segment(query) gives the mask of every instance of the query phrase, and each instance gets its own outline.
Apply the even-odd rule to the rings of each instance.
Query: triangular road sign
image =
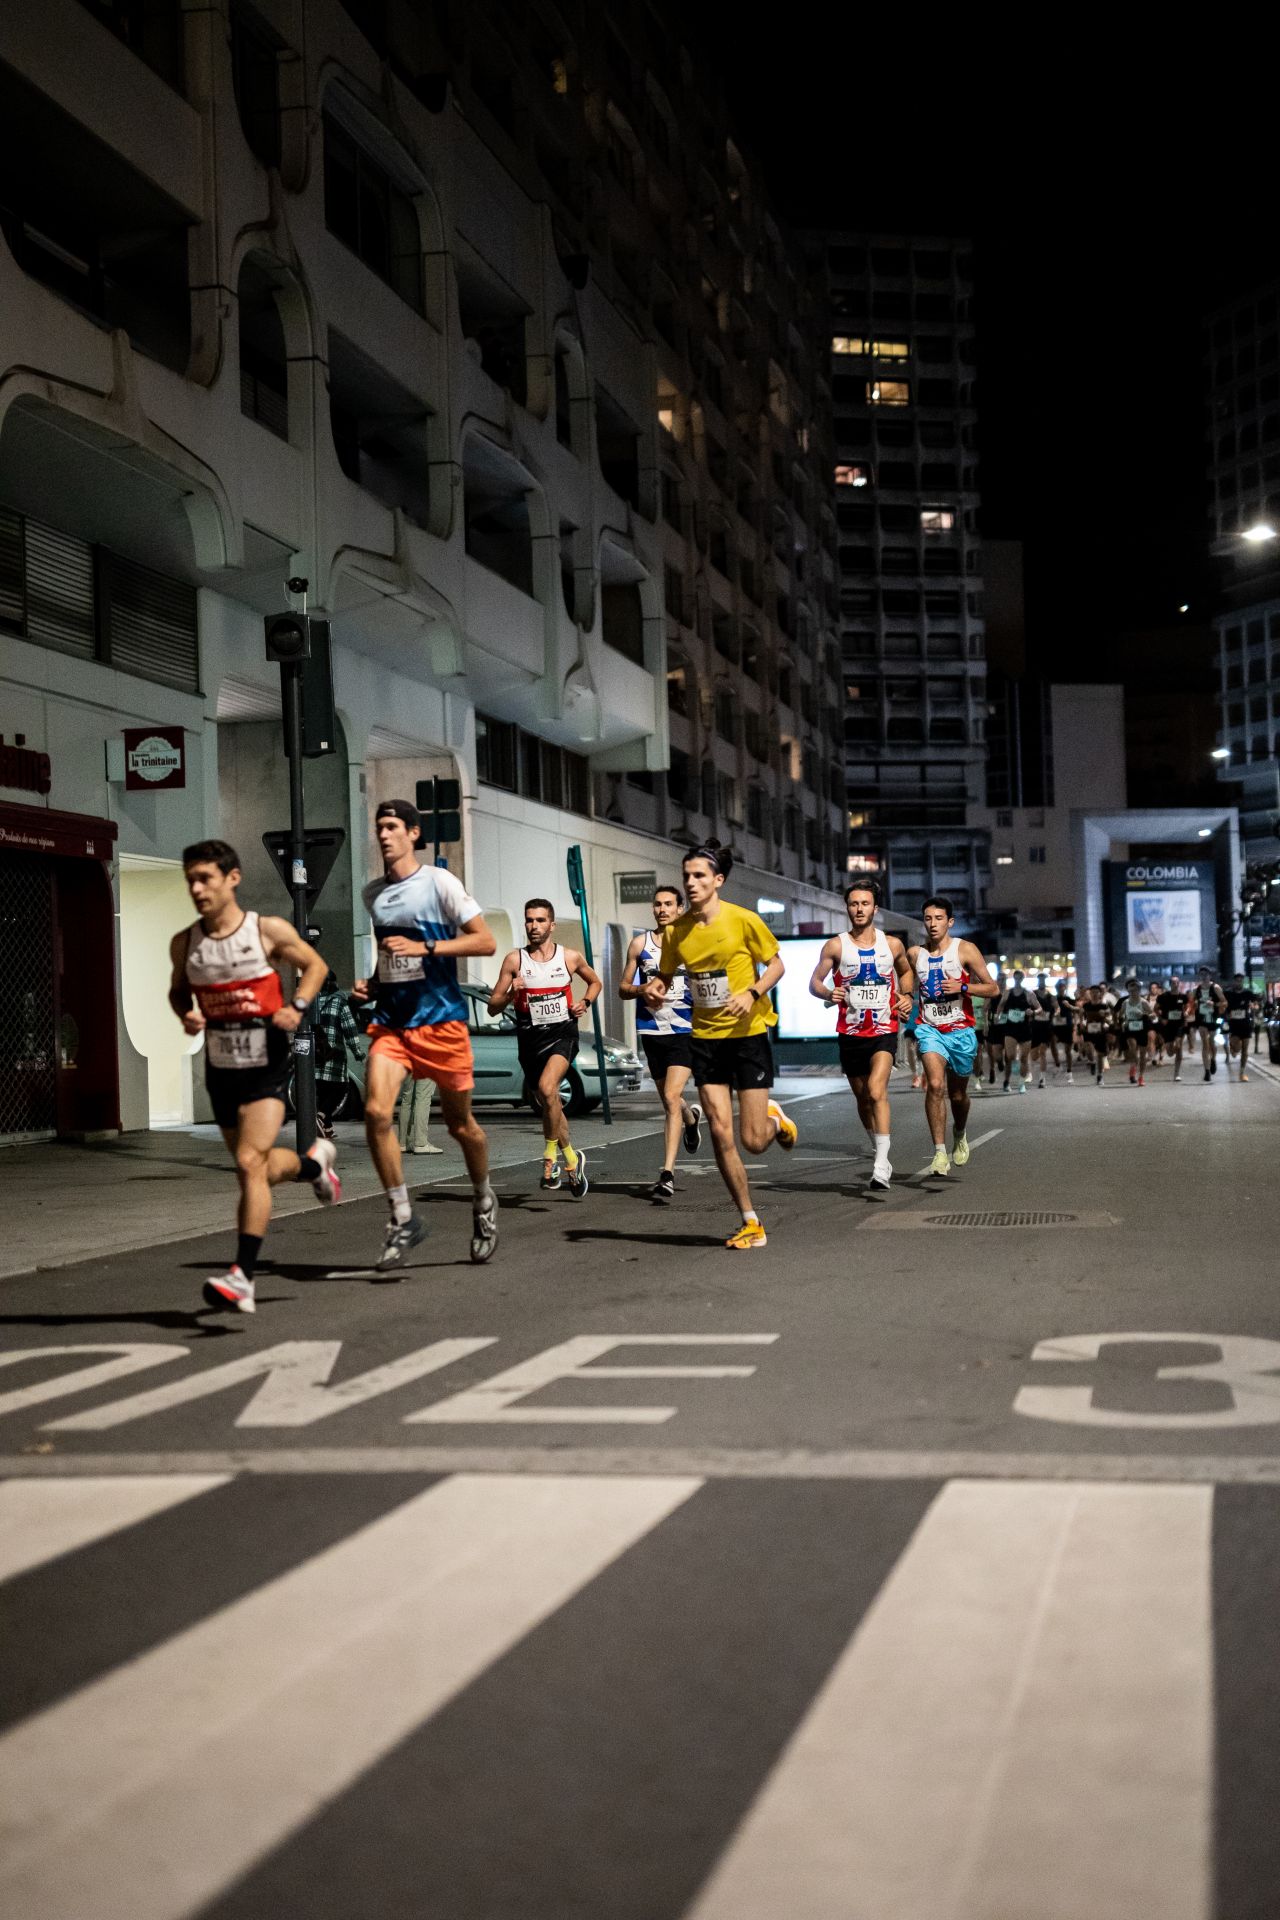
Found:
[[[306,851],[305,879],[308,910],[314,905],[333,869],[346,837],[344,829],[307,828],[304,835]],[[291,835],[288,830],[265,832],[261,838],[288,893],[292,896],[290,847]]]

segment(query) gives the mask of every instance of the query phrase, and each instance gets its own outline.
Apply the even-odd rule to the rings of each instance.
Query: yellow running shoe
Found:
[[[950,1161],[945,1146],[939,1146],[936,1150],[928,1171],[929,1176],[946,1177],[950,1172]]]
[[[955,1136],[951,1155],[952,1163],[957,1166],[962,1166],[968,1163],[970,1156],[970,1149],[966,1134],[962,1133]]]
[[[770,1100],[767,1113],[777,1121],[777,1142],[784,1150],[789,1151],[793,1149],[798,1138],[798,1126],[788,1118],[776,1101]]]
[[[726,1248],[734,1250],[750,1250],[767,1245],[767,1237],[762,1223],[758,1220],[745,1223],[724,1243]]]

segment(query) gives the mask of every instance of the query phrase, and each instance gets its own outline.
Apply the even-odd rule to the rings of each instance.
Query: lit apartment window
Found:
[[[840,336],[834,336],[832,343],[832,349],[835,354],[861,356],[867,353],[870,343],[860,337]]]
[[[937,534],[953,531],[955,524],[955,514],[952,509],[939,507],[925,507],[920,510],[920,523],[923,532],[927,534]]]
[[[910,357],[911,348],[907,341],[888,339],[874,339],[871,344],[872,355],[875,359],[885,361],[901,360]]]
[[[874,874],[880,870],[880,861],[876,855],[851,853],[847,857],[847,872],[852,873]],[[855,816],[850,815],[850,825],[854,822]],[[859,823],[863,816],[857,816]]]
[[[910,405],[911,399],[910,383],[905,381],[889,380],[875,380],[866,382],[866,396],[868,404],[897,407]]]
[[[658,422],[661,429],[671,437],[675,438],[675,412],[672,406],[663,406],[658,409]]]
[[[871,472],[869,466],[860,464],[838,464],[835,468],[835,486],[864,487],[870,484]]]

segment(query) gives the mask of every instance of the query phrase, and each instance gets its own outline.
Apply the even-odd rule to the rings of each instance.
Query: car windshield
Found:
[[[482,984],[462,984],[462,991],[468,1006],[470,1025],[473,1031],[481,1033],[489,1032],[510,1031],[514,1024],[514,1016],[509,1008],[499,1015],[490,1017],[486,1004],[493,988]]]

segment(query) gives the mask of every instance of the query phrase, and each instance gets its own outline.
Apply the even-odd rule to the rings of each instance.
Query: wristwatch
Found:
[[[300,1013],[305,1013],[311,1004],[309,998],[300,994],[296,994],[292,999],[291,1004],[294,1009]]]
[[[437,944],[435,940],[424,941],[425,957],[430,958],[434,958]]]
[[[757,1002],[761,996],[759,989],[751,986],[748,990],[754,1002]]]

